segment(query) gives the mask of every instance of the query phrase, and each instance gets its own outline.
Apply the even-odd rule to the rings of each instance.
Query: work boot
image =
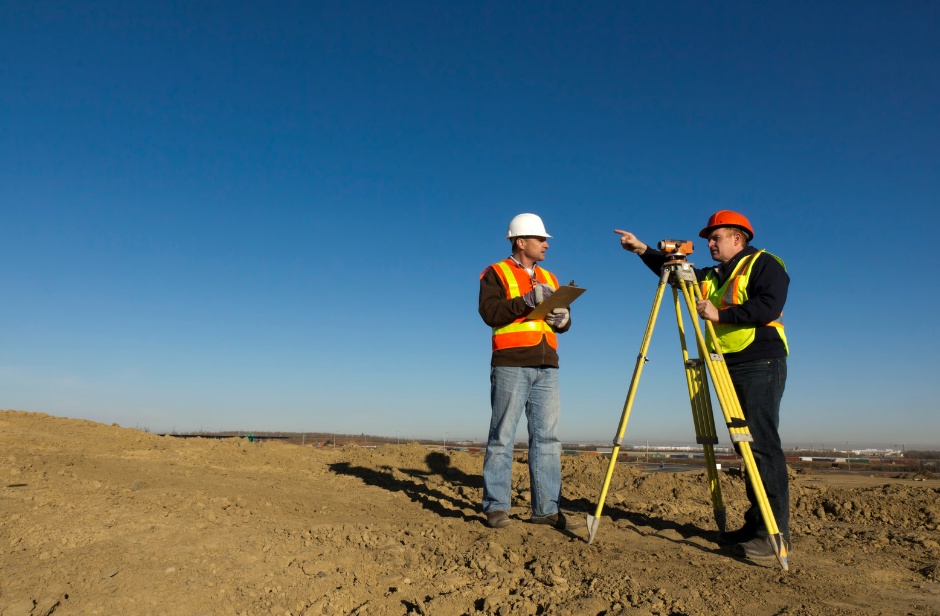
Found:
[[[770,537],[766,535],[759,535],[748,541],[735,545],[732,549],[732,553],[737,556],[756,561],[771,560],[776,560],[776,556],[774,550]],[[792,554],[789,542],[784,539],[784,544],[788,555]]]
[[[489,527],[494,528],[503,528],[512,523],[507,511],[497,510],[486,513],[487,520],[486,522]]]
[[[568,518],[561,511],[548,516],[536,518],[537,517],[532,517],[528,520],[534,524],[543,524],[552,526],[557,529],[562,530],[568,530],[582,526],[583,523],[579,520],[575,518]]]
[[[731,531],[723,531],[718,533],[717,540],[720,543],[729,544],[733,545],[742,544],[751,540],[756,537],[756,531],[751,527],[745,526],[737,530]]]

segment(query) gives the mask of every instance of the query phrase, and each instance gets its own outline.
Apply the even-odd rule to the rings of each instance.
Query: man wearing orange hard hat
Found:
[[[701,318],[712,322],[753,440],[752,451],[778,527],[789,547],[789,494],[786,462],[778,432],[780,403],[786,383],[788,347],[782,321],[782,314],[788,291],[789,279],[783,260],[773,254],[750,246],[755,231],[746,217],[730,210],[722,210],[711,216],[699,236],[707,240],[710,253],[717,266],[695,269],[697,280],[701,283],[703,300],[697,302],[697,310]],[[747,482],[747,495],[750,502],[742,529],[719,534],[719,541],[732,544],[734,554],[755,560],[774,560],[775,555],[752,488]],[[621,235],[622,248],[638,255],[649,268],[659,275],[665,259],[662,253],[648,246],[630,232],[614,230]]]

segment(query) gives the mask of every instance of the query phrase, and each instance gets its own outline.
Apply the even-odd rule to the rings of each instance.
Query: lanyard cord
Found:
[[[536,276],[536,272],[537,264],[534,264],[531,274],[514,256],[510,255],[510,259],[526,271],[530,278],[530,283],[533,287],[539,283]]]

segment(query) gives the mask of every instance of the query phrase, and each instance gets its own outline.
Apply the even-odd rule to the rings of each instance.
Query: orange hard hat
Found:
[[[728,210],[721,210],[712,215],[708,220],[706,227],[700,231],[699,236],[706,239],[711,231],[718,227],[722,227],[731,226],[740,228],[748,234],[748,241],[753,240],[754,232],[747,218],[741,214]]]

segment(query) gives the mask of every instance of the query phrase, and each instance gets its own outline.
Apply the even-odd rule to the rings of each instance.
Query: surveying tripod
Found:
[[[703,445],[707,474],[716,523],[720,531],[725,531],[726,518],[715,460],[714,445],[718,444],[710,395],[705,373],[706,367],[711,379],[732,441],[742,457],[777,559],[784,570],[788,570],[787,557],[787,546],[777,526],[750,447],[752,440],[711,321],[704,321],[715,352],[709,354],[698,318],[695,301],[703,298],[692,264],[685,259],[693,251],[691,242],[664,239],[658,246],[666,258],[622,413],[609,464],[594,515],[587,515],[588,543],[592,543],[595,537],[644,364],[648,361],[647,353],[666,285],[671,284],[686,377],[696,434],[696,443]],[[680,290],[692,320],[700,358],[690,359],[686,344],[686,338],[679,296]]]

